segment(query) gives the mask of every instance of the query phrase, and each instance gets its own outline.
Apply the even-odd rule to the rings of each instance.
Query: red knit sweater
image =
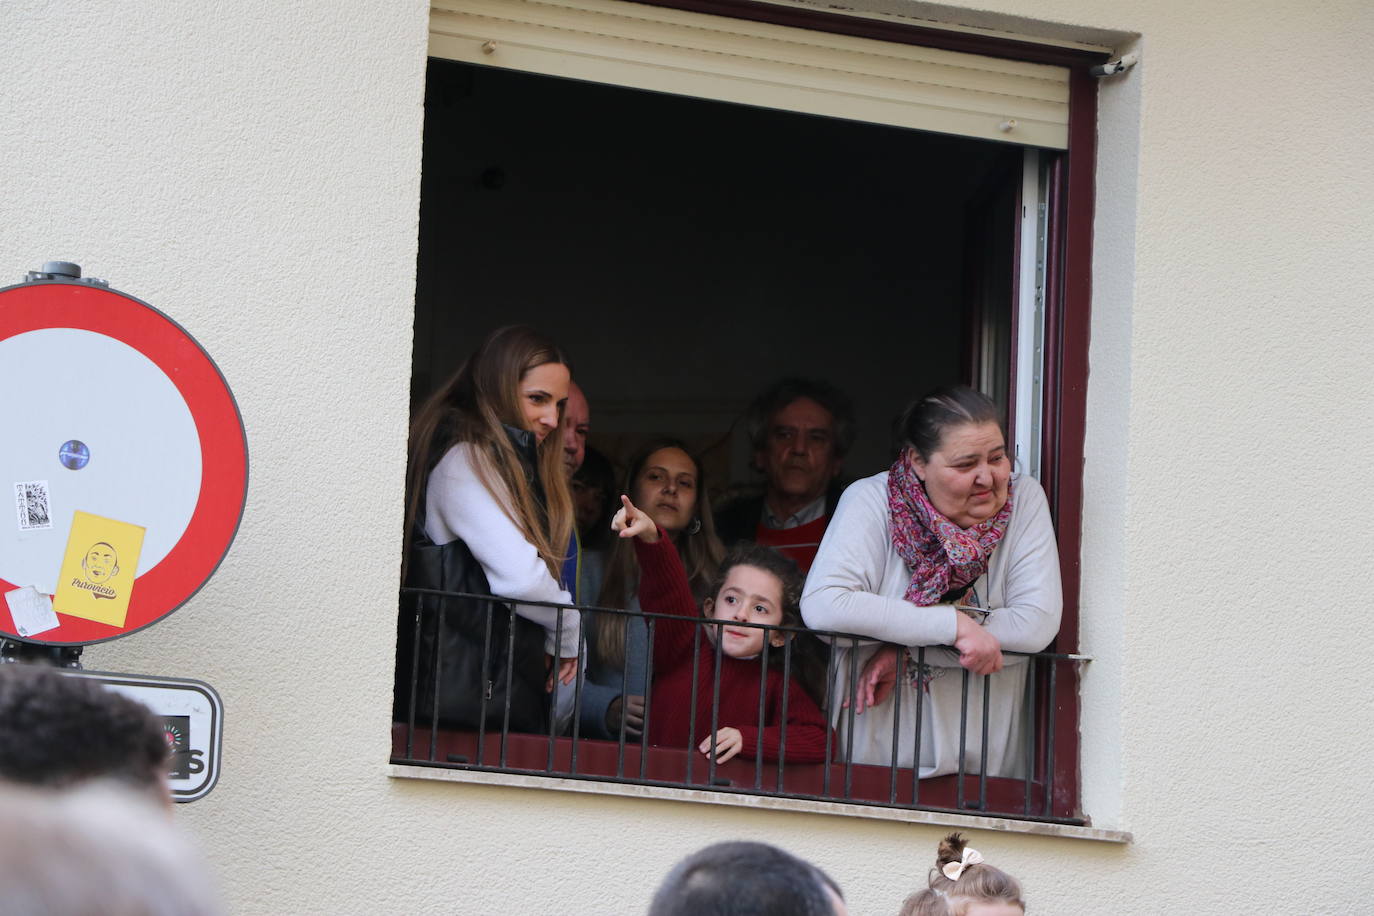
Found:
[[[773,548],[796,562],[803,575],[809,572],[830,519],[827,514],[804,525],[786,529],[770,529],[761,522],[756,527],[754,539],[756,543]]]
[[[639,600],[642,611],[675,615],[682,620],[654,620],[652,696],[647,725],[651,745],[694,748],[710,736],[716,652],[714,642],[697,622],[700,616],[676,547],[660,532],[660,540],[652,545],[636,538],[635,546],[640,568]],[[777,760],[784,743],[782,716],[784,681],[780,668],[770,666],[764,677],[761,657],[743,660],[721,653],[717,728],[738,728],[744,740],[740,758]],[[787,684],[787,713],[784,761],[803,763],[824,762],[828,728],[823,716],[809,695],[794,680]],[[695,724],[691,723],[693,656],[694,642],[699,652]],[[765,690],[764,728],[759,730],[759,687]]]

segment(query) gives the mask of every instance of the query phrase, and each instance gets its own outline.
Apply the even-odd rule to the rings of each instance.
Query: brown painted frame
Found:
[[[1082,495],[1091,300],[1091,248],[1094,204],[1097,107],[1096,79],[1087,71],[1108,59],[1105,53],[771,4],[754,0],[640,0],[648,5],[898,43],[1067,67],[1070,71],[1068,149],[1051,158],[1046,276],[1044,419],[1042,432],[1043,478],[1058,536],[1064,595],[1063,623],[1052,648],[1060,653],[1078,651]],[[1078,678],[1076,673],[1057,684],[1054,720],[1053,815],[1079,818],[1080,756]]]
[[[1106,53],[967,32],[962,32],[885,20],[864,18],[825,11],[782,6],[758,0],[633,0],[647,5],[852,36],[1023,61],[1085,69],[1103,63],[1107,58]]]

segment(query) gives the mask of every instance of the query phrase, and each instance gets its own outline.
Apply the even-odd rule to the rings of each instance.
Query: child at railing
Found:
[[[799,599],[803,581],[793,562],[769,549],[747,544],[728,553],[700,614],[721,623],[704,626],[705,638],[698,637],[697,609],[682,562],[665,533],[624,495],[611,527],[623,538],[633,538],[641,571],[640,604],[645,612],[678,615],[682,620],[657,619],[654,632],[652,697],[646,725],[652,745],[695,748],[722,764],[736,756],[814,764],[825,759],[828,728],[823,714],[795,677],[784,680],[783,661],[790,634],[741,624],[800,626]],[[763,727],[759,728],[760,689],[765,691]],[[715,734],[711,732],[713,696],[717,704]],[[769,670],[760,670],[767,641]],[[785,749],[783,726],[784,695],[786,699]],[[695,693],[695,722],[690,714]],[[717,643],[721,668],[716,671]],[[694,654],[697,679],[693,684]],[[719,693],[713,691],[719,677]]]
[[[1021,889],[1016,879],[999,869],[985,863],[981,854],[967,846],[960,833],[951,833],[939,844],[936,863],[928,878],[928,887],[908,897],[897,916],[1020,916],[1026,911]]]

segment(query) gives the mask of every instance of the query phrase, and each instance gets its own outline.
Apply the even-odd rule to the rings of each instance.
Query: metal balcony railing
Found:
[[[703,630],[727,624],[709,619],[579,605],[579,644],[585,647],[588,613],[641,617],[648,637],[644,727],[637,738],[622,727],[613,741],[586,737],[581,720],[582,670],[570,686],[555,682],[539,730],[511,725],[516,640],[499,638],[518,627],[514,604],[559,606],[476,594],[403,587],[392,763],[398,764],[757,795],[1081,825],[1085,821],[1056,797],[1056,776],[1075,771],[1068,761],[1057,770],[1055,742],[1061,680],[1086,657],[1052,652],[1003,654],[1023,657],[1028,668],[1023,697],[1022,755],[1017,776],[988,775],[989,678],[955,667],[962,680],[957,773],[920,779],[918,765],[899,766],[903,690],[894,690],[886,702],[894,705],[892,754],[886,765],[853,761],[857,654],[848,652],[848,696],[838,696],[835,657],[831,653],[819,706],[832,728],[828,729],[823,763],[788,762],[786,748],[788,690],[782,691],[781,746],[775,760],[766,760],[762,748],[717,765],[714,738],[719,729],[720,641],[703,637]],[[666,621],[695,624],[692,683],[696,686],[703,651],[716,653],[711,697],[692,690],[688,722],[697,722],[698,704],[711,703],[712,753],[703,757],[695,747],[663,747],[649,743],[653,699],[655,632]],[[475,721],[454,725],[439,708],[445,678],[444,633],[456,625],[481,636],[483,689],[471,698]],[[760,733],[764,727],[766,670],[779,652],[784,685],[795,672],[793,638],[774,649],[764,637],[757,711]],[[855,648],[875,641],[859,635],[728,621],[728,626],[813,635],[825,643]],[[925,691],[915,690],[915,735],[905,737],[917,765],[921,759]],[[981,693],[981,735],[971,756],[968,752],[971,693]],[[921,669],[942,647],[910,649],[910,659]],[[561,691],[573,691],[571,715],[560,722],[557,713]],[[485,677],[498,667],[505,671],[504,691]],[[899,655],[897,683],[902,684],[908,663],[906,653]],[[629,671],[621,671],[621,695],[629,692]],[[496,647],[504,642],[504,666]],[[422,646],[433,647],[428,658],[421,655]],[[564,614],[557,614],[560,636]]]

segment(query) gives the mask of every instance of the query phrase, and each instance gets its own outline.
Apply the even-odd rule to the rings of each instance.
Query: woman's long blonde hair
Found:
[[[479,480],[492,492],[528,541],[535,546],[556,581],[567,556],[574,520],[570,491],[563,465],[561,424],[538,445],[535,473],[545,496],[542,502],[503,426],[525,429],[519,383],[530,370],[549,363],[568,365],[565,355],[552,341],[527,326],[506,326],[493,331],[447,383],[431,395],[417,414],[410,430],[406,548],[421,509],[429,473],[455,443],[470,443]]]
[[[695,519],[700,524],[695,531],[683,530],[675,542],[698,605],[707,594],[725,554],[724,546],[716,534],[702,462],[679,439],[661,438],[651,441],[637,453],[627,468],[621,492],[635,497],[635,485],[649,458],[660,449],[675,448],[687,454],[697,468]],[[625,608],[634,593],[638,576],[638,566],[632,540],[616,538],[597,603],[602,607]],[[594,631],[591,638],[601,662],[615,667],[623,667],[625,659],[625,641],[628,618],[625,614],[596,614],[590,624]]]

